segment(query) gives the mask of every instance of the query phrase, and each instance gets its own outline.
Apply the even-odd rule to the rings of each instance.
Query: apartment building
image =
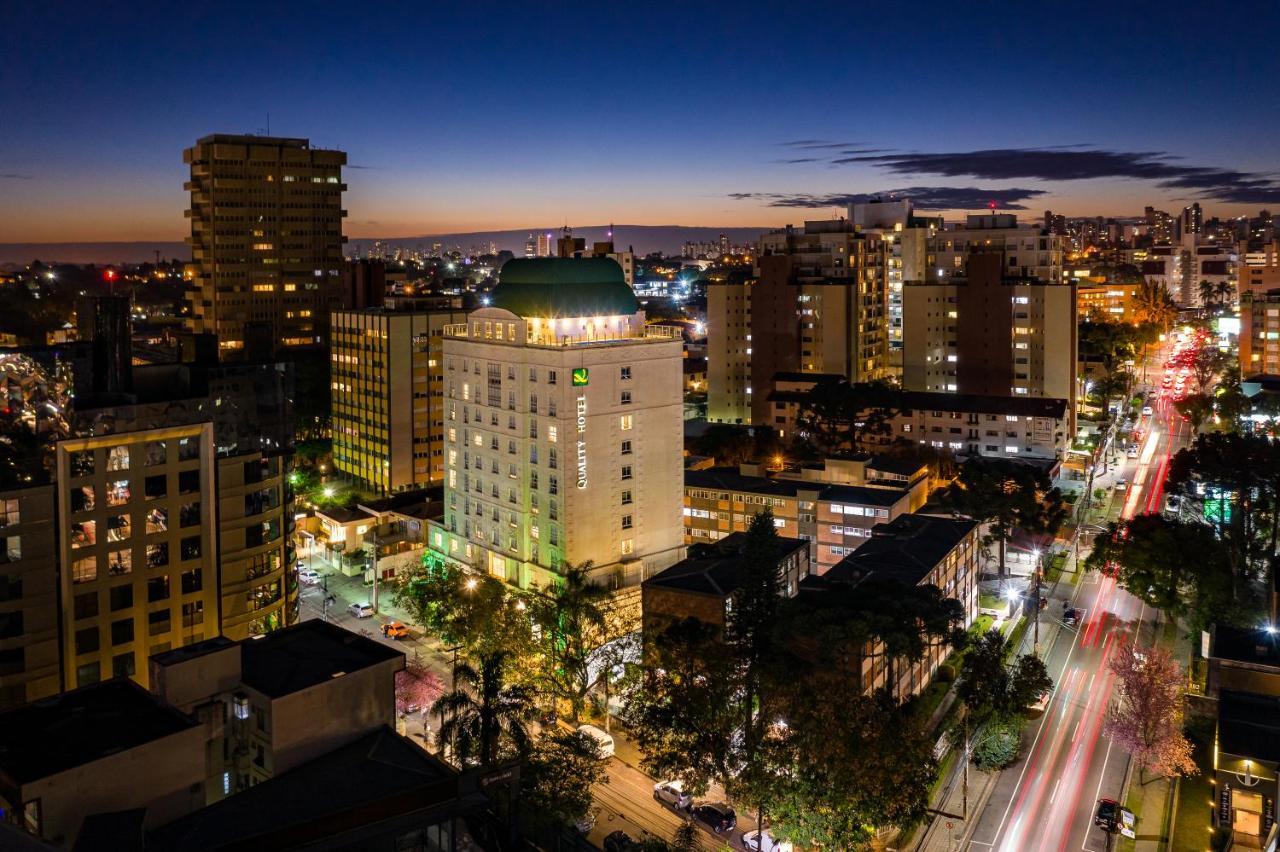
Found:
[[[1113,265],[1095,265],[1071,270],[1070,276],[1076,283],[1078,320],[1085,320],[1099,317],[1112,322],[1138,322],[1135,297],[1144,285],[1144,280],[1137,267],[1127,264]]]
[[[937,274],[934,279],[909,279],[904,286],[905,345],[903,387],[911,391],[999,396],[1066,399],[1074,406],[1076,395],[1077,328],[1076,284],[1062,281],[1060,251],[1048,248],[1057,238],[1023,234],[1031,229],[1009,226],[1019,237],[1009,236],[1002,247],[990,238],[962,240],[948,231],[950,250],[935,257]],[[1047,247],[1027,255],[1013,244]],[[986,228],[975,233],[988,235],[996,232]]]
[[[30,411],[35,429],[27,483],[12,483],[4,506],[14,529],[1,572],[6,599],[0,605],[9,634],[1,642],[0,694],[6,707],[118,675],[147,684],[146,657],[220,634],[238,638],[269,632],[297,619],[298,591],[291,544],[292,500],[283,474],[292,434],[291,373],[284,364],[217,365],[215,361],[135,367],[124,373],[95,371],[92,350],[128,344],[98,339],[87,344],[4,355],[0,370],[14,369],[35,378],[30,395],[9,402]]]
[[[818,481],[763,476],[757,467],[735,468],[722,467],[684,472],[684,533],[687,544],[718,541],[736,532],[745,532],[754,516],[767,508],[772,510],[779,535],[810,542],[810,559],[814,573],[821,575],[870,538],[872,528],[878,523],[890,521],[912,510],[913,498],[922,503],[918,490],[884,485],[852,485]]]
[[[1241,326],[1238,340],[1239,352],[1239,362],[1242,376],[1247,377],[1261,374],[1272,375],[1280,374],[1280,287],[1266,291],[1250,290],[1241,292],[1239,309]]]
[[[982,550],[978,524],[972,520],[914,513],[874,526],[870,540],[823,575],[811,578],[802,589],[802,594],[819,593],[824,586],[844,583],[857,585],[872,580],[905,586],[933,585],[940,589],[945,597],[960,601],[963,609],[963,627],[968,628],[977,616],[978,590]],[[889,661],[882,642],[871,641],[856,664],[862,688],[867,695],[887,686],[899,701],[918,694],[929,684],[950,651],[947,645],[938,641],[930,641],[920,661],[894,660],[894,684],[889,684]]]
[[[1280,243],[1269,243],[1254,251],[1249,251],[1247,245],[1242,243],[1238,251],[1240,262],[1238,266],[1238,287],[1241,298],[1247,293],[1265,293],[1274,289],[1280,289]]]
[[[429,546],[444,556],[520,586],[546,588],[566,564],[593,563],[592,576],[613,588],[631,586],[680,559],[683,543],[680,509],[682,481],[682,343],[678,330],[645,326],[644,316],[618,265],[607,258],[540,258],[509,260],[488,306],[472,313],[466,322],[445,328],[445,504],[443,524],[431,528]]]
[[[331,403],[334,467],[364,489],[384,494],[420,488],[441,482],[444,476],[443,334],[446,326],[466,321],[462,297],[388,297],[382,307],[336,311],[331,316]]]
[[[722,281],[709,282],[707,286],[707,419],[711,422],[735,424],[751,424],[752,380],[752,319],[751,296],[754,280],[729,278]]]
[[[254,346],[267,351],[250,353],[251,359],[272,357],[275,352],[312,348],[327,343],[329,312],[341,305],[343,261],[342,206],[344,152],[314,148],[306,138],[216,134],[202,138],[182,155],[190,168],[188,217],[191,221],[192,289],[189,298],[191,330],[216,335],[220,356],[225,360],[244,358],[247,339],[254,343],[252,326],[263,328],[265,337]]]

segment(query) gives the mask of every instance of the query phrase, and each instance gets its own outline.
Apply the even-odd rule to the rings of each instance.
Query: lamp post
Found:
[[[1039,655],[1039,629],[1041,599],[1040,594],[1040,550],[1036,548],[1032,551],[1034,563],[1032,578],[1034,586],[1034,611],[1033,642],[1033,653]]]

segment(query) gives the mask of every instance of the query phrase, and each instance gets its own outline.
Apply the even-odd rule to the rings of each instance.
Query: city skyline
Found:
[[[269,9],[207,21],[193,13],[165,10],[143,19],[80,8],[73,29],[49,10],[14,9],[7,30],[25,34],[12,48],[14,84],[0,98],[4,111],[19,116],[0,151],[0,230],[5,242],[172,240],[185,234],[182,149],[207,133],[270,132],[349,152],[347,235],[379,238],[626,221],[636,224],[765,227],[829,216],[858,196],[904,190],[921,207],[954,216],[995,203],[1030,219],[1046,208],[1069,215],[1137,216],[1147,204],[1174,211],[1198,199],[1209,216],[1239,215],[1280,201],[1274,162],[1253,140],[1274,135],[1278,119],[1264,110],[1240,111],[1239,104],[1266,101],[1265,79],[1251,70],[1265,55],[1266,20],[1240,31],[1144,27],[1141,9],[1120,18],[1100,12],[1065,21],[1035,9],[999,23],[927,3],[914,11],[909,43],[895,20],[841,13],[819,28],[812,16],[779,16],[749,5],[728,16],[697,6],[633,17],[607,9],[553,17],[501,8],[297,17]],[[1174,85],[1159,71],[1181,54],[1199,57]]]

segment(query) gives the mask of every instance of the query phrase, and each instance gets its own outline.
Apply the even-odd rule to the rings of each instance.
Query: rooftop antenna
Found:
[[[270,137],[270,114],[271,113],[267,112],[266,117],[266,135]]]

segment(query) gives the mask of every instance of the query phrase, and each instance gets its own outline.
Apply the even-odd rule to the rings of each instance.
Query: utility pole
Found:
[[[379,605],[378,586],[378,564],[379,546],[378,529],[375,522],[372,531],[372,538],[373,544],[371,561],[372,561],[373,584],[372,587],[371,604],[374,611],[377,614]]]

